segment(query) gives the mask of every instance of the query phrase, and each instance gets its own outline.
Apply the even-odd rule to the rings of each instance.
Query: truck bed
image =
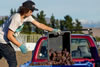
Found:
[[[87,61],[88,62],[78,62],[72,65],[40,65],[34,66],[30,66],[31,61],[27,61],[29,62],[22,64],[24,65],[20,65],[20,67],[93,67],[93,64],[92,63]]]

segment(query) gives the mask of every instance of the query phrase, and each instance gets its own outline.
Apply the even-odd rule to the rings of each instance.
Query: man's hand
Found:
[[[53,29],[53,32],[57,32],[59,35],[61,32],[61,30],[59,29]]]
[[[22,44],[19,48],[20,48],[22,53],[25,54],[27,53],[27,49],[25,45]]]

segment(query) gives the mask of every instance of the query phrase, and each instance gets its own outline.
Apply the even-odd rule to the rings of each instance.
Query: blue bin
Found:
[[[72,65],[65,65],[67,66],[63,65],[50,65],[40,66],[42,65],[36,66],[30,66],[28,65],[32,62],[30,61],[22,65],[19,66],[22,67],[93,67],[93,64],[90,62],[83,62],[85,63],[81,62],[78,62]]]
[[[31,62],[32,61],[27,61],[29,62],[22,64],[24,65],[20,65],[20,67],[28,67]]]

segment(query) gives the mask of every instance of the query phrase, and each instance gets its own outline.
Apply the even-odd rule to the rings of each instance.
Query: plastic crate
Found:
[[[52,49],[52,47],[54,51],[60,51],[66,48],[67,48],[67,51],[70,52],[70,48],[71,40],[71,35],[69,34],[72,34],[68,31],[64,31],[59,34],[56,32],[49,32],[48,35],[48,50]]]
[[[30,66],[28,65],[32,62],[30,61],[22,65],[19,66],[22,67],[93,67],[93,64],[90,62],[83,62],[85,63],[81,62],[83,63],[79,62],[78,63],[71,65],[65,65],[67,66],[63,65],[51,65],[39,66],[41,65],[37,66]]]

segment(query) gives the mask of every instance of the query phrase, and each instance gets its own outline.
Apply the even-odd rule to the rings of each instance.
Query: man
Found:
[[[16,55],[15,51],[11,45],[10,42],[11,42],[17,46],[18,47],[19,47],[22,53],[27,53],[27,49],[25,45],[17,41],[15,37],[15,34],[20,32],[23,27],[23,23],[27,21],[33,22],[31,23],[33,24],[37,27],[44,30],[58,32],[59,30],[58,29],[54,29],[43,24],[38,22],[39,21],[37,21],[31,16],[33,11],[37,10],[39,9],[35,8],[35,3],[29,0],[27,1],[26,1],[23,3],[21,7],[19,7],[18,12],[13,15],[10,17],[9,17],[7,21],[3,23],[0,27],[0,55],[1,59],[3,56],[7,61],[9,65],[9,67],[16,67],[17,66]]]

